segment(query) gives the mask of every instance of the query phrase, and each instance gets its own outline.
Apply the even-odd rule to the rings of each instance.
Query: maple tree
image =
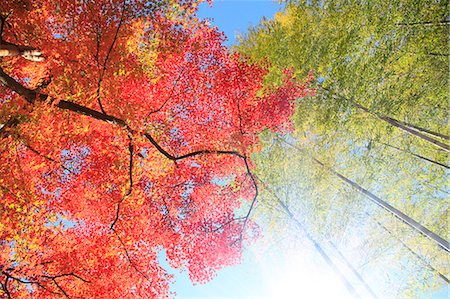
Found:
[[[291,1],[272,20],[264,19],[241,39],[237,49],[255,61],[270,62],[271,67],[266,79],[266,85],[278,82],[284,69],[289,66],[298,74],[314,71],[317,94],[298,105],[295,117],[295,132],[287,135],[269,134],[262,139],[268,146],[255,161],[258,166],[255,175],[267,184],[260,187],[260,204],[257,211],[266,219],[273,219],[269,226],[275,228],[273,234],[277,238],[286,236],[286,232],[294,238],[316,243],[335,257],[343,256],[342,265],[349,264],[360,274],[370,287],[364,290],[355,285],[368,298],[372,291],[380,298],[416,298],[436,295],[449,284],[449,268],[447,264],[449,247],[448,237],[448,152],[450,138],[448,134],[448,97],[448,3],[439,1],[354,1],[327,0],[323,1]],[[296,225],[298,233],[282,229]],[[320,249],[315,248],[328,264]]]
[[[295,80],[289,71],[285,72],[285,80],[277,87],[261,91],[265,69],[248,63],[237,54],[232,54],[222,45],[223,35],[195,17],[197,2],[192,0],[134,1],[113,0],[93,1],[24,1],[1,2],[0,56],[1,105],[0,186],[1,205],[0,212],[0,294],[8,298],[41,298],[66,297],[98,298],[167,297],[172,278],[160,264],[163,253],[172,267],[188,270],[193,282],[206,282],[219,268],[239,262],[243,243],[258,234],[257,228],[248,218],[258,194],[257,183],[252,173],[251,153],[258,151],[258,133],[265,129],[284,131],[290,129],[289,118],[294,108],[294,100],[310,92],[305,80]]]

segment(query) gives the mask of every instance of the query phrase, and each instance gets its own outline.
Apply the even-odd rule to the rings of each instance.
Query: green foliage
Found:
[[[416,3],[412,1],[357,1],[348,5],[346,1],[326,1],[323,6],[309,6],[301,4],[288,4],[284,13],[277,14],[274,20],[264,20],[258,27],[250,29],[248,35],[242,38],[237,50],[248,55],[251,60],[270,64],[270,71],[265,83],[272,84],[280,83],[282,71],[287,67],[292,67],[296,73],[303,76],[312,70],[320,85],[345,98],[353,100],[375,111],[436,131],[445,133],[447,121],[446,109],[447,105],[448,43],[447,45],[448,25],[446,20],[447,4],[430,1]],[[342,99],[333,99],[328,95],[323,95],[322,100],[328,102],[333,111],[345,111],[350,102]],[[411,113],[414,108],[418,113]]]
[[[258,174],[290,207],[311,233],[322,242],[334,240],[370,282],[376,283],[378,294],[389,297],[412,298],[441,286],[444,282],[439,273],[449,277],[448,257],[445,252],[394,217],[371,203],[364,197],[314,161],[314,157],[400,210],[440,236],[447,237],[449,201],[449,175],[446,152],[423,139],[413,135],[381,119],[380,115],[423,128],[442,135],[448,135],[448,71],[449,67],[447,1],[329,1],[288,2],[284,12],[277,14],[273,20],[264,20],[241,39],[235,50],[245,54],[250,61],[269,65],[269,72],[264,80],[267,87],[280,85],[284,68],[291,68],[299,78],[312,71],[316,79],[316,95],[298,101],[295,118],[296,131],[293,135],[278,137],[268,132],[264,136],[266,146],[257,161],[265,171]],[[277,222],[280,216],[274,205],[273,194],[263,190],[264,207],[260,208],[260,213],[264,219],[272,218],[275,231],[285,223]],[[415,130],[446,144],[449,140]],[[302,149],[293,149],[283,138]],[[366,110],[357,107],[361,104]]]

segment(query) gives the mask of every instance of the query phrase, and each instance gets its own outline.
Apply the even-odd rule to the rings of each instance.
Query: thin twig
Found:
[[[112,223],[110,227],[111,230],[113,230],[115,225],[119,218],[120,210],[121,203],[123,202],[125,198],[131,195],[133,187],[133,171],[132,173],[133,165],[133,159],[134,147],[133,147],[131,135],[129,135],[129,142],[128,146],[129,154],[129,188],[127,192],[118,203],[117,206],[115,218]]]
[[[126,256],[130,264],[135,270],[137,272],[141,275],[147,280],[149,280],[149,279],[143,272],[139,270],[133,262],[126,247],[124,243],[115,229],[112,229],[112,230],[118,239],[122,246],[124,250]]]
[[[145,118],[146,119],[152,114],[159,112],[160,112],[170,99],[172,98],[174,90],[177,85],[179,80],[180,80],[181,76],[185,69],[186,68],[182,68],[182,69],[179,74],[172,87],[171,91],[168,96],[165,100],[160,106],[160,107],[154,110],[149,112]]]
[[[257,200],[257,199],[259,192],[255,177],[254,176],[250,169],[247,159],[247,157],[243,158],[246,167],[247,173],[247,175],[251,177],[250,178],[253,184],[255,192],[253,199],[247,213],[244,217],[244,222],[241,229],[239,240],[239,242],[242,242],[243,234],[243,233],[245,229],[251,213]]]
[[[26,280],[21,279],[12,275],[11,274],[4,271],[0,272],[6,276],[6,277],[23,284],[29,284],[36,285],[41,288],[48,292],[55,294],[57,294],[57,293],[48,289],[40,283],[36,281],[32,281],[32,280],[27,278]]]
[[[25,145],[28,149],[37,155],[47,160],[60,165],[61,167],[71,173],[73,173],[73,171],[65,166],[64,165],[62,162],[59,162],[48,156],[44,155],[29,145]]]
[[[103,114],[106,114],[100,99],[100,94],[101,86],[105,72],[106,72],[107,66],[108,61],[113,49],[118,37],[118,34],[124,19],[126,5],[125,0],[122,3],[122,7],[123,5],[121,16],[112,42],[107,52],[102,68],[97,86],[97,92],[96,90],[97,99],[98,103]],[[97,37],[97,52],[99,48],[98,36]],[[98,60],[98,51],[97,53],[97,62]]]
[[[42,275],[43,278],[52,279],[54,279],[64,277],[74,277],[82,281],[87,283],[91,283],[91,282],[87,280],[72,272],[73,273],[66,273],[55,275],[54,276]]]
[[[7,135],[7,129],[17,126],[19,124],[19,120],[17,117],[13,116],[14,117],[9,118],[6,123],[4,123],[2,127],[0,129],[0,138],[6,137]]]
[[[216,229],[211,230],[211,232],[216,232],[221,229],[235,221],[240,221],[245,219],[245,217],[236,217],[238,218],[233,218],[222,224],[218,227],[214,228]]]
[[[56,280],[56,278],[52,278],[52,280],[57,287],[62,293],[66,298],[70,299],[70,298],[64,289],[60,286]]]
[[[8,299],[11,299],[11,295],[8,289],[8,283],[9,279],[7,276],[5,279],[5,283],[0,285],[2,285],[2,288],[6,295]]]

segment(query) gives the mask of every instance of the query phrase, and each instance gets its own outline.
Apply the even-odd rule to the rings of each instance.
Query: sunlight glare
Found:
[[[303,252],[286,254],[283,260],[272,267],[272,269],[267,269],[267,274],[272,278],[269,280],[270,290],[270,298],[300,299],[321,298],[348,299],[351,296],[345,288],[343,284],[335,274],[327,265],[310,254]]]

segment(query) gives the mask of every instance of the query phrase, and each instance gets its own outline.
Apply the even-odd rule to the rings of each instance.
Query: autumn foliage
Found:
[[[237,263],[245,243],[258,233],[248,217],[257,197],[257,185],[252,173],[251,153],[258,150],[258,133],[265,129],[287,130],[295,99],[307,93],[306,83],[295,81],[287,72],[284,84],[271,90],[261,91],[265,70],[257,65],[250,65],[239,55],[230,53],[222,44],[223,35],[195,17],[197,2],[189,0],[138,1],[106,0],[100,1],[6,0],[0,4],[2,23],[2,45],[18,48],[18,55],[3,55],[0,65],[1,122],[0,169],[0,271],[1,295],[7,298],[75,298],[161,298],[167,296],[171,277],[160,264],[164,255],[172,267],[188,270],[193,282],[206,282],[219,268]],[[25,55],[24,48],[37,57],[31,59]]]

